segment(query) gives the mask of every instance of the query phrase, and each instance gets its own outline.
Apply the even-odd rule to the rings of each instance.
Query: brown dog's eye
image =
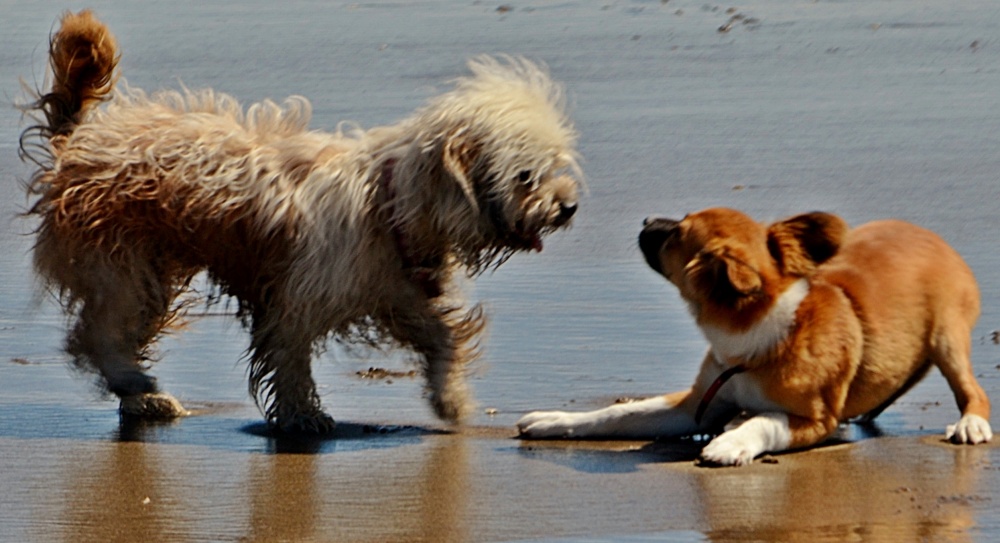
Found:
[[[520,183],[525,184],[530,184],[532,180],[532,172],[529,170],[522,170],[518,175],[518,179]]]

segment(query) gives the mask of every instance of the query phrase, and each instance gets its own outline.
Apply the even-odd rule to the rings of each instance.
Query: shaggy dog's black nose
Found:
[[[643,222],[643,228],[639,236],[639,246],[649,266],[654,270],[662,274],[661,265],[659,255],[664,244],[672,237],[676,234],[679,222],[673,219],[648,217]]]
[[[573,203],[560,203],[560,209],[558,219],[559,223],[563,224],[570,220],[577,210],[578,206],[575,202]]]

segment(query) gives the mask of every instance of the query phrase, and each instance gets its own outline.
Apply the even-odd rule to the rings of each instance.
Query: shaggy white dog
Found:
[[[296,96],[279,105],[265,100],[244,110],[234,98],[216,92],[115,90],[119,52],[113,36],[89,11],[65,15],[51,42],[52,89],[25,109],[38,109],[40,122],[22,135],[21,153],[41,166],[28,187],[37,198],[30,213],[40,218],[34,260],[37,271],[74,320],[65,347],[78,366],[96,372],[108,390],[122,398],[122,413],[150,417],[175,417],[185,410],[145,372],[155,339],[182,315],[191,278],[204,270],[222,294],[234,298],[253,339],[248,352],[250,390],[269,423],[285,431],[330,431],[334,421],[322,411],[310,369],[312,356],[329,338],[408,347],[419,355],[432,407],[446,421],[461,421],[473,405],[464,381],[466,365],[476,357],[484,316],[479,306],[464,307],[453,285],[453,275],[474,275],[503,262],[515,251],[540,249],[542,236],[568,224],[577,207],[579,170],[574,149],[575,133],[565,114],[561,90],[540,67],[522,59],[482,57],[470,62],[471,75],[397,125],[328,133],[308,130],[310,104]]]

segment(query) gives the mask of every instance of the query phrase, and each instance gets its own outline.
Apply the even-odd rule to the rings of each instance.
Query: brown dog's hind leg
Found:
[[[858,424],[867,424],[871,423],[885,410],[922,380],[929,371],[932,366],[931,361],[927,361],[916,370],[890,398],[874,409],[855,419]]]
[[[992,433],[989,421],[990,413],[990,400],[975,378],[970,357],[971,349],[971,329],[952,323],[949,328],[938,333],[932,343],[931,359],[940,369],[951,388],[962,416],[956,424],[947,426],[946,438],[955,443],[976,444],[991,441]]]

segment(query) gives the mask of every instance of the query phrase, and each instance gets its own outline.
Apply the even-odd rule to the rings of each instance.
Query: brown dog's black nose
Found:
[[[663,217],[646,217],[643,221],[643,230],[673,230],[678,226],[679,221]]]
[[[647,217],[643,222],[643,227],[638,239],[640,248],[648,264],[651,268],[659,273],[663,273],[661,266],[659,255],[664,244],[669,239],[676,234],[679,222],[671,219],[655,217]]]

